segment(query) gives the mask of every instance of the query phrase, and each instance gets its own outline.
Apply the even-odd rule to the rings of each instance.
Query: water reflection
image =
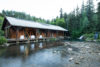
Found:
[[[24,45],[21,45],[20,48],[20,52],[23,53],[24,53],[25,47],[24,49]]]
[[[35,48],[35,44],[31,44],[31,50],[34,50]]]
[[[53,46],[57,46],[61,45],[60,46],[64,44],[60,42],[49,43],[49,42],[42,43],[42,42],[40,43],[32,43],[30,44],[16,45],[8,47],[6,51],[4,53],[0,58],[0,67],[41,67],[39,66],[44,67],[53,67],[51,66],[56,67],[62,67],[63,64],[60,64],[63,62],[64,63],[68,61],[62,58],[64,56],[60,55],[62,54],[61,52],[57,53],[52,52],[56,50],[57,49]],[[52,47],[54,48],[51,48]]]
[[[39,48],[43,48],[43,43],[39,43]]]
[[[37,43],[25,44],[15,45],[8,47],[4,54],[3,53],[3,57],[7,57],[5,58],[10,57],[14,57],[21,56],[24,57],[22,56],[27,56],[40,50],[41,49],[48,48],[56,46],[62,45],[64,44],[56,42],[52,43],[46,42],[44,43],[40,42],[42,43]]]

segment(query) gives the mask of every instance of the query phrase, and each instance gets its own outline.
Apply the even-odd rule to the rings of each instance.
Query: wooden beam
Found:
[[[8,38],[7,28],[5,28],[5,37]]]
[[[18,40],[18,34],[19,30],[20,29],[16,28],[16,40]]]
[[[63,37],[64,35],[64,30],[63,32]]]
[[[56,32],[57,34],[56,38],[57,36],[58,38],[58,31]]]
[[[36,29],[36,38],[38,38],[39,29]]]

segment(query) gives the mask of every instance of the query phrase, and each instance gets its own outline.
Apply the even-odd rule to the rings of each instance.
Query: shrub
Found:
[[[94,33],[89,33],[91,34],[85,34],[84,36],[87,38],[94,38]]]
[[[94,33],[90,33],[88,34],[84,34],[86,42],[87,41],[93,41],[94,39]]]
[[[1,37],[0,35],[0,45],[1,45],[7,42],[6,38],[5,37]]]
[[[87,38],[84,40],[89,41],[93,41],[93,38]]]
[[[73,39],[76,39],[81,36],[81,35],[80,31],[72,31],[71,36]]]
[[[100,32],[99,35],[98,39],[100,39]]]

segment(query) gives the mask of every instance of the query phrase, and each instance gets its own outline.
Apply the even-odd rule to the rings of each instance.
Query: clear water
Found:
[[[0,60],[0,67],[61,67],[65,64],[66,64],[68,60],[67,57],[69,56],[65,55],[67,56],[62,56],[64,55],[60,52],[54,51],[57,50],[60,46],[61,48],[63,44],[59,42],[54,42],[56,43],[37,43],[25,44],[15,45],[11,46],[6,49],[5,50],[1,55]]]
[[[8,48],[4,48],[0,49],[0,67],[100,67],[100,43],[92,42],[82,42],[76,41],[72,42],[73,41],[69,42],[71,44],[69,45],[64,45],[64,42],[51,42],[37,43],[25,44],[15,45],[17,44],[7,47]],[[71,58],[73,58],[73,60],[71,61],[68,60]],[[76,64],[76,62],[79,62],[79,64]],[[79,57],[83,57],[83,59],[82,59]],[[69,50],[69,48],[71,49],[73,50]],[[64,41],[67,42],[69,41]],[[88,47],[90,48],[87,48]]]

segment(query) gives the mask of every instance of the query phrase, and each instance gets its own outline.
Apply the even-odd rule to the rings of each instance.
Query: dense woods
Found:
[[[84,34],[89,34],[93,33],[94,34],[96,32],[100,32],[100,26],[99,28],[100,24],[100,3],[98,3],[98,7],[95,11],[94,7],[93,0],[88,0],[86,6],[83,1],[81,8],[78,7],[68,14],[63,12],[63,10],[61,7],[60,12],[59,16],[58,16],[50,21],[51,20],[40,19],[42,18],[37,18],[34,16],[30,16],[29,14],[25,14],[24,12],[8,11],[3,10],[1,14],[0,15],[0,29],[1,27],[2,23],[1,23],[3,20],[3,16],[8,16],[22,19],[34,21],[39,22],[51,24],[60,26],[69,30],[70,33],[72,38],[77,38]],[[0,35],[3,35],[3,32],[0,30]]]
[[[60,10],[60,16],[55,19],[54,18],[51,22],[51,24],[59,25],[69,30],[71,34],[72,37],[75,38],[76,38],[84,34],[94,34],[96,32],[100,32],[100,3],[98,3],[98,9],[95,9],[94,6],[93,0],[88,0],[86,6],[83,1],[81,8],[80,8],[77,6],[78,7],[71,12],[69,14],[61,12],[63,11],[62,7]]]

